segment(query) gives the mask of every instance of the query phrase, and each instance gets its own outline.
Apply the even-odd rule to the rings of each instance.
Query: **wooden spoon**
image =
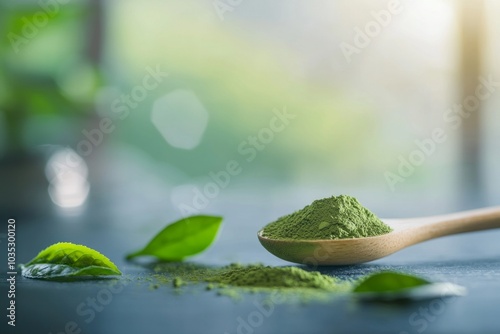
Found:
[[[257,234],[262,245],[270,252],[280,258],[292,262],[313,265],[340,265],[357,264],[372,261],[389,255],[409,246],[428,240],[444,236],[455,234],[489,229],[500,228],[500,206],[445,215],[419,218],[399,219],[383,219],[384,223],[392,227],[393,231],[380,236],[348,239],[320,240],[282,240],[272,239],[262,236],[262,230]]]

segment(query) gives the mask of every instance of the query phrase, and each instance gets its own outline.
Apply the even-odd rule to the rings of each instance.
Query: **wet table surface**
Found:
[[[84,244],[100,251],[116,263],[125,275],[122,279],[63,283],[26,279],[18,275],[16,282],[16,328],[6,325],[7,289],[5,265],[2,264],[1,288],[2,302],[1,333],[121,333],[383,333],[500,333],[500,229],[447,237],[422,243],[380,260],[365,265],[318,268],[321,272],[348,280],[380,269],[395,269],[418,274],[433,280],[453,282],[465,286],[469,294],[464,297],[397,304],[360,303],[347,296],[335,298],[328,302],[312,302],[305,305],[295,303],[277,304],[270,308],[262,308],[263,295],[246,295],[239,301],[217,295],[215,291],[205,291],[200,287],[185,287],[179,292],[167,285],[153,290],[150,285],[137,278],[149,274],[146,268],[124,261],[123,255],[140,247],[167,222],[158,218],[160,210],[166,211],[165,217],[172,216],[164,207],[155,212],[132,201],[123,206],[118,199],[110,200],[101,195],[92,195],[83,212],[71,215],[55,211],[41,215],[16,216],[17,263],[27,262],[46,246],[59,241],[68,241]],[[197,263],[221,266],[234,262],[247,263],[259,262],[271,265],[291,265],[266,252],[259,243],[256,236],[257,229],[280,214],[295,210],[296,206],[282,201],[271,203],[265,198],[228,196],[219,209],[208,210],[224,214],[225,222],[218,240],[207,252],[191,259]],[[4,223],[0,246],[5,255],[6,244]]]

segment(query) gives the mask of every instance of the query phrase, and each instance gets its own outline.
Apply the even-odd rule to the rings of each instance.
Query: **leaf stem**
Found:
[[[141,250],[134,252],[127,255],[126,256],[126,260],[130,260],[142,254],[142,250]]]

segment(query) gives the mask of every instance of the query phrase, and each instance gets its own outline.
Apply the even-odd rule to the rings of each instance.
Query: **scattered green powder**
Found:
[[[218,296],[226,296],[231,298],[235,300],[241,300],[242,298],[241,293],[238,291],[234,289],[223,288],[225,289],[220,289],[217,293]]]
[[[253,293],[260,292],[277,292],[281,294],[293,295],[302,301],[326,299],[331,292],[348,292],[352,283],[338,280],[332,277],[315,272],[306,271],[297,267],[270,267],[259,264],[251,265],[232,264],[228,266],[215,268],[188,263],[160,263],[154,267],[154,276],[158,283],[166,282],[172,282],[175,287],[180,287],[187,282],[203,284],[208,283],[205,290],[217,290],[217,295],[227,296],[240,300],[242,293],[247,292]]]
[[[280,218],[276,221],[266,226],[262,231],[262,235],[271,239],[294,240],[337,239],[369,237],[388,233],[393,230],[381,221],[378,217],[360,204],[358,200],[350,196],[344,195],[327,198],[315,201],[301,210],[286,216]]]
[[[172,279],[176,277],[186,281],[195,282],[204,282],[206,277],[210,277],[223,268],[215,268],[198,264],[191,263],[187,262],[165,262],[163,263],[159,263],[154,266],[152,270],[156,273],[152,276],[161,282],[167,283],[171,282]]]

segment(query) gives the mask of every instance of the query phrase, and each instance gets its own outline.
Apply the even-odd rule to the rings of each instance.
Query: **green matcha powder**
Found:
[[[306,288],[317,289],[327,291],[335,291],[339,282],[335,279],[329,276],[323,275],[318,272],[308,272],[296,267],[274,267],[259,265],[254,265],[242,266],[234,265],[207,279],[207,281],[234,286],[253,288]]]
[[[238,297],[241,290],[256,292],[263,291],[277,291],[281,293],[291,293],[297,296],[302,300],[307,300],[325,297],[325,292],[347,292],[350,288],[351,282],[344,281],[316,272],[311,272],[295,267],[273,267],[261,265],[244,265],[234,264],[220,268],[216,268],[187,263],[160,263],[154,269],[155,273],[153,276],[158,284],[152,285],[155,290],[160,284],[172,284],[176,289],[186,284],[206,283],[206,290],[218,289],[218,294]],[[318,200],[301,210],[281,218],[265,227],[262,232],[264,236],[274,239],[334,239],[367,237],[379,235],[390,232],[391,228],[385,224],[372,213],[361,205],[354,197],[342,195],[340,196]]]
[[[268,292],[273,291],[281,294],[292,295],[303,301],[325,299],[331,293],[349,292],[352,282],[343,281],[317,272],[306,271],[297,267],[277,267],[265,266],[260,264],[248,265],[233,264],[219,268],[199,265],[191,263],[159,263],[154,268],[155,273],[152,277],[153,286],[166,285],[172,285],[176,288],[189,284],[206,284],[205,290],[217,290],[217,294],[239,299],[244,292]]]
[[[262,236],[272,239],[292,240],[337,239],[371,237],[388,233],[393,230],[381,221],[378,217],[360,204],[358,200],[350,196],[344,195],[327,198],[315,201],[301,210],[286,216],[280,218],[276,221],[266,226],[262,231]]]

